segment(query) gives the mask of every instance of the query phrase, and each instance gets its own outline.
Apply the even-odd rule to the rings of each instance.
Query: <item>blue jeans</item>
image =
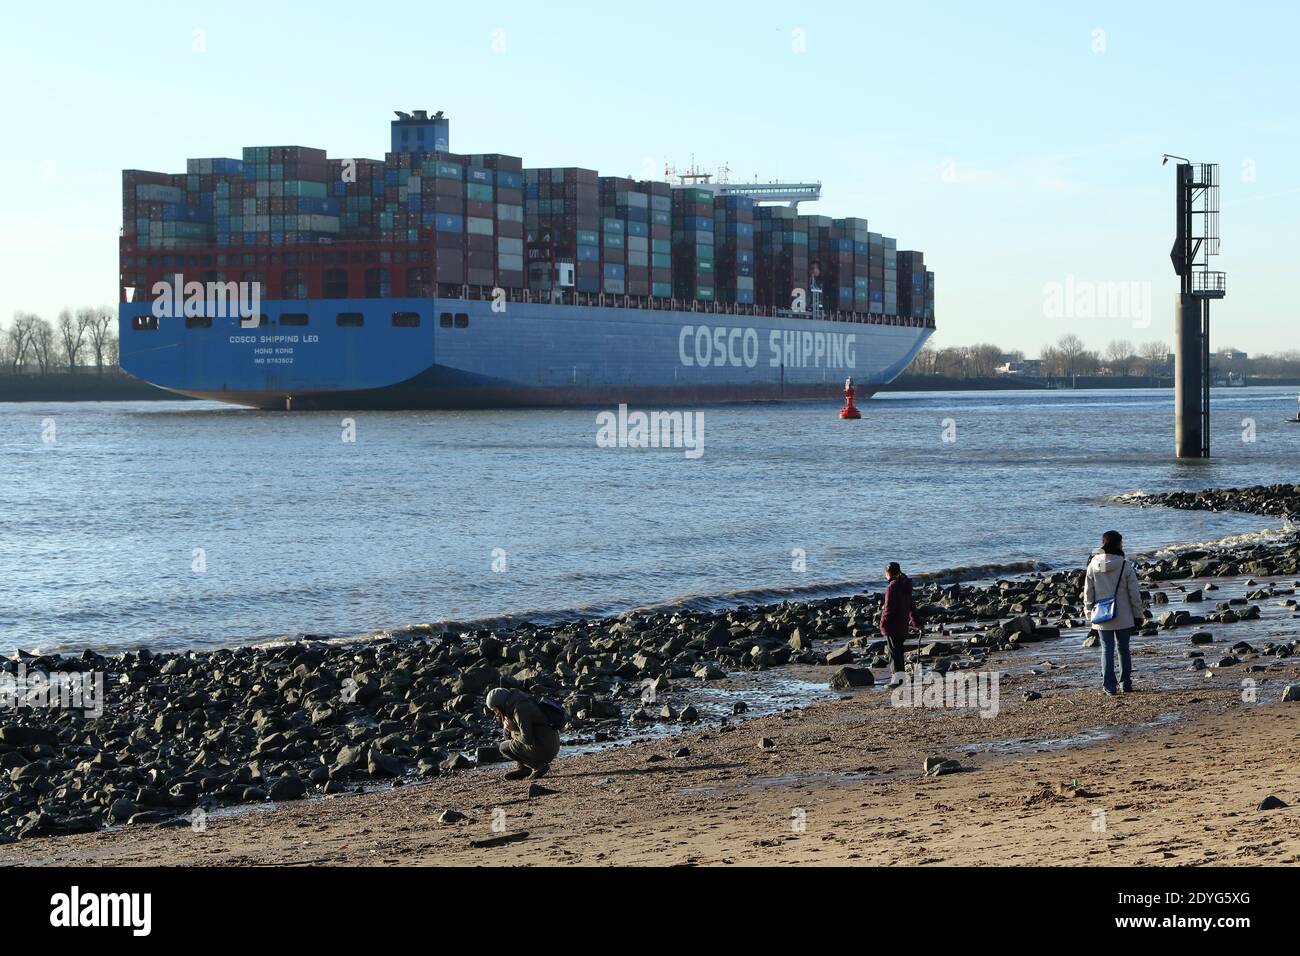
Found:
[[[1131,667],[1130,640],[1136,628],[1111,631],[1099,631],[1103,649],[1103,665],[1102,672],[1104,689],[1113,693],[1117,690],[1117,684],[1115,670],[1115,651],[1118,644],[1120,664],[1119,684],[1127,690],[1131,685]]]

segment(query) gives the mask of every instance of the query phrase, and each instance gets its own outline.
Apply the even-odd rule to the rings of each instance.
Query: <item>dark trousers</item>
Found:
[[[560,741],[558,733],[550,727],[533,727],[534,744],[530,746],[515,737],[508,738],[500,744],[499,749],[504,757],[514,760],[521,765],[536,769],[547,768],[556,757],[560,748]]]
[[[906,647],[908,635],[904,633],[900,635],[886,634],[887,647],[891,662],[891,670],[895,672],[902,672],[905,668],[905,661]]]
[[[1113,631],[1099,631],[1103,649],[1103,688],[1113,693],[1118,689],[1115,668],[1115,653],[1118,648],[1120,667],[1118,684],[1127,690],[1131,685],[1131,664],[1130,641],[1135,629],[1130,628]]]

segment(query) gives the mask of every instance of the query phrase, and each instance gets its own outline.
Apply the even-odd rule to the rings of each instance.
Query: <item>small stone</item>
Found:
[[[673,752],[673,757],[678,758],[682,758],[690,756],[691,752],[689,748],[683,746]]]
[[[558,791],[548,788],[536,783],[530,783],[527,792],[528,799],[535,798],[558,793]]]
[[[1257,805],[1257,810],[1262,811],[1284,808],[1289,805],[1274,795],[1269,795]]]
[[[1024,701],[1029,702],[1041,699],[1041,693],[1034,691],[1026,691],[1023,696]]]
[[[759,740],[758,745],[760,749],[766,750],[775,748],[775,742],[770,738],[764,737]]]
[[[454,824],[466,819],[466,815],[454,809],[447,809],[442,812],[438,818],[439,823],[446,825]]]

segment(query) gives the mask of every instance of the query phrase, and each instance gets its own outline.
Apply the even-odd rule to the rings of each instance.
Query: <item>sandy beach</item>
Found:
[[[1136,693],[1106,698],[1096,686],[1096,650],[1080,648],[1083,630],[989,658],[999,670],[999,708],[991,719],[972,709],[901,706],[881,687],[863,688],[755,719],[709,720],[681,733],[563,757],[531,796],[528,783],[503,782],[501,764],[381,790],[213,812],[201,825],[120,827],[96,833],[24,840],[0,847],[0,863],[40,865],[694,865],[848,864],[919,865],[1243,865],[1300,863],[1300,703],[1282,703],[1283,688],[1300,679],[1300,661],[1285,655],[1272,658],[1238,649],[1239,664],[1193,672],[1187,654],[1203,650],[1210,658],[1243,640],[1257,647],[1294,636],[1297,616],[1285,600],[1261,601],[1262,619],[1215,626],[1211,645],[1192,645],[1186,628],[1135,641]],[[924,774],[926,758],[955,759],[962,769],[936,777]],[[1223,596],[1259,585],[1243,579],[1217,582]],[[826,668],[790,667],[794,675],[825,680]],[[1257,809],[1271,795],[1288,806]]]

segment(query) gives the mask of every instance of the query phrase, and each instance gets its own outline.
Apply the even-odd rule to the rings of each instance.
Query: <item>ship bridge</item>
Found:
[[[702,171],[692,163],[691,167],[685,172],[679,172],[671,167],[665,169],[666,177],[670,180],[675,177],[679,185],[708,190],[716,196],[747,196],[756,203],[767,202],[782,202],[797,210],[800,202],[815,202],[821,199],[821,183],[754,182],[750,183],[732,183],[725,180],[730,171],[725,165],[717,173]],[[723,181],[717,182],[712,181],[716,174]]]
[[[797,209],[800,202],[811,202],[820,200],[821,183],[775,183],[755,184],[706,184],[701,188],[711,188],[716,195],[729,196],[748,196],[756,202],[787,202],[791,208]]]

